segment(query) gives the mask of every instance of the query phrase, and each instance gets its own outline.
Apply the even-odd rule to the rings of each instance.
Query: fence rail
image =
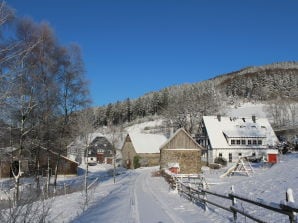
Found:
[[[174,175],[167,172],[163,172],[163,176],[169,184],[172,189],[177,190],[179,194],[196,203],[203,204],[205,212],[208,210],[208,204],[212,205],[225,210],[229,212],[233,213],[233,218],[235,223],[237,220],[237,215],[240,214],[256,222],[260,222],[261,223],[266,222],[258,217],[253,215],[246,210],[237,203],[237,200],[240,200],[255,207],[260,207],[264,209],[268,210],[284,215],[288,216],[289,222],[292,223],[298,223],[297,215],[298,211],[298,207],[294,200],[292,189],[288,189],[286,193],[286,199],[280,203],[268,202],[262,200],[258,200],[235,193],[232,185],[231,192],[227,195],[223,194],[207,189],[207,185],[203,180],[201,184],[198,184],[198,188],[195,188],[182,182],[181,182],[180,178]],[[209,198],[213,196],[232,202],[227,206],[225,206],[220,202],[215,201]]]

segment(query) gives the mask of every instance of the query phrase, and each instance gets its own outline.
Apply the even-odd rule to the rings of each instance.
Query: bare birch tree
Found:
[[[123,126],[121,125],[116,125],[118,126],[112,125],[111,124],[108,128],[109,130],[108,134],[108,138],[112,146],[113,154],[113,179],[114,185],[116,182],[116,172],[117,154],[117,147],[119,146],[123,139]]]
[[[86,108],[85,110],[81,111],[76,114],[76,123],[77,123],[75,131],[79,136],[82,140],[84,148],[80,148],[84,150],[83,159],[83,164],[85,164],[84,183],[84,196],[83,211],[85,211],[88,206],[90,197],[89,198],[88,185],[88,173],[89,169],[88,162],[89,146],[93,138],[94,126],[93,128],[94,118],[94,113],[93,109],[90,109]]]
[[[66,150],[66,146],[70,141],[66,139],[70,132],[70,127],[73,122],[71,119],[73,114],[80,109],[85,108],[90,103],[89,96],[88,85],[86,80],[84,76],[85,71],[83,61],[81,55],[80,48],[76,45],[71,45],[70,47],[64,49],[64,55],[61,60],[58,79],[59,83],[59,112],[61,116],[59,123],[58,129],[59,133],[59,139],[58,154],[63,154]],[[58,168],[60,160],[58,155],[55,168],[54,188],[56,187],[57,181]]]

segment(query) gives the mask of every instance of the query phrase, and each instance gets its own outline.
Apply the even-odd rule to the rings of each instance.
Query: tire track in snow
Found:
[[[136,185],[136,181],[139,176],[136,176],[130,184],[129,189],[129,193],[130,201],[129,206],[130,204],[130,217],[128,223],[140,223],[138,207],[137,201],[136,188],[135,190]],[[132,175],[129,176],[132,178]]]
[[[150,172],[146,171],[145,177],[143,186],[144,186],[149,189],[148,190],[148,191],[159,205],[161,208],[168,216],[173,222],[174,223],[184,223],[184,221],[178,216],[175,213],[162,199],[160,199],[158,195],[153,191],[149,182],[149,180],[151,176],[151,170]]]
[[[136,195],[136,200],[138,200],[138,194],[142,199],[141,198],[142,202],[144,201],[144,196],[146,197],[147,195],[147,202],[146,206],[147,204],[150,209],[150,203],[152,207],[153,206],[158,207],[159,211],[160,209],[162,214],[161,217],[163,219],[167,219],[166,221],[164,220],[159,221],[162,222],[184,223],[184,221],[178,216],[175,213],[160,197],[159,199],[159,195],[154,192],[151,188],[152,186],[149,182],[149,181],[151,177],[151,171],[153,170],[146,170],[141,172],[140,173],[140,174],[135,181],[135,187],[138,187],[138,192]],[[147,215],[147,219],[144,214],[144,202],[143,205],[143,209],[140,210],[143,211],[143,214],[141,215],[141,220],[145,222],[151,222],[149,221],[148,220],[148,212]],[[160,214],[158,213],[152,212],[152,214]],[[153,218],[157,216],[152,216]],[[146,219],[142,219],[142,217],[145,218]],[[141,206],[138,208],[142,208]]]

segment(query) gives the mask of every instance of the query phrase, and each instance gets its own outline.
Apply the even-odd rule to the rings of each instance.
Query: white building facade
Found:
[[[254,116],[247,118],[239,118],[223,117],[219,115],[217,116],[204,116],[203,118],[202,129],[205,135],[205,139],[200,139],[199,144],[203,145],[207,149],[203,157],[208,163],[212,163],[216,157],[222,157],[229,162],[237,162],[240,157],[247,156],[253,156],[257,158],[265,156],[276,147],[279,142],[268,120],[264,118],[258,118]]]

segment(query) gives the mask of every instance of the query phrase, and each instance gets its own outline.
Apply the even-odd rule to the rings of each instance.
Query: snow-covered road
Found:
[[[153,178],[149,175],[152,173],[148,171],[144,171],[139,175],[138,175],[134,184],[134,196],[135,204],[139,217],[135,222],[149,223],[152,222],[169,222],[178,223],[183,222],[180,217],[175,214],[173,210],[170,209],[166,204],[167,201],[163,201],[160,196],[161,188],[158,186],[152,189],[152,184]]]
[[[152,177],[151,175],[154,169],[150,168],[147,168],[129,172],[126,177],[119,179],[117,183],[113,185],[110,181],[102,184],[95,190],[94,195],[96,200],[86,212],[75,219],[71,222],[82,222],[129,223],[174,223],[209,222],[214,222],[207,217],[202,209],[181,197],[176,193],[169,190],[168,186],[164,179],[159,177]],[[105,196],[102,196],[105,190]]]

